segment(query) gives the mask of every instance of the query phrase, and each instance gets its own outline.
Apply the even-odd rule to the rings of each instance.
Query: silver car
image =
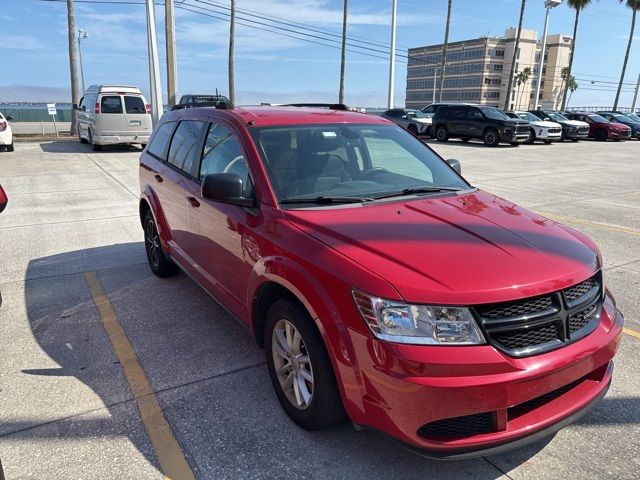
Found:
[[[419,110],[409,109],[389,109],[378,115],[393,122],[415,135],[429,135],[432,121],[430,115],[424,113]]]

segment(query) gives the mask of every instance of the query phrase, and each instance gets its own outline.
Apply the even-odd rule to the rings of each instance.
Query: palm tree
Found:
[[[628,61],[631,45],[632,44],[634,31],[637,11],[640,7],[640,0],[626,0],[626,5],[632,9],[632,17],[631,26],[628,43],[626,51],[621,75],[618,87],[615,98],[613,109],[617,110],[618,103],[623,82]],[[620,0],[621,3],[624,0]]]
[[[567,106],[569,102],[573,92],[578,89],[578,84],[575,78],[576,77],[570,76],[568,79],[567,83],[569,91],[570,92],[569,97],[567,100]]]
[[[343,104],[344,102],[344,87],[345,65],[346,43],[347,24],[348,6],[348,0],[344,0],[343,20],[342,31],[341,58],[340,77],[339,94],[339,98],[338,103]]]
[[[438,96],[440,101],[442,101],[443,80],[444,78],[446,57],[447,51],[449,33],[450,21],[452,5],[452,0],[448,0],[448,8],[446,24],[445,33],[442,55],[440,70],[439,75],[439,92]]]
[[[580,12],[590,4],[592,0],[566,0],[569,7],[575,10],[575,17],[573,35],[569,64],[567,68],[567,78],[571,78],[571,73],[575,50],[578,25]],[[565,110],[566,106],[568,87],[568,82],[565,83],[561,110]]]
[[[522,108],[521,105],[521,99],[524,89],[520,90],[521,86],[526,84],[531,76],[532,72],[531,67],[526,67],[520,72],[516,76],[517,83],[518,89],[518,108]]]
[[[235,0],[230,0],[230,24],[229,45],[228,68],[228,76],[229,86],[228,97],[232,104],[235,104],[234,72],[234,46],[236,11],[236,5]]]
[[[515,66],[519,48],[520,39],[522,28],[524,13],[526,4],[526,0],[522,0],[521,5],[519,21],[514,48],[513,56],[509,74],[509,76],[505,98],[504,107],[505,111],[509,109],[509,104],[511,97],[511,92],[513,85],[514,76],[515,72]]]

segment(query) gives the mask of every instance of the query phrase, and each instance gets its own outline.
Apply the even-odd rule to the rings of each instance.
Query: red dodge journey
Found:
[[[414,136],[380,117],[338,109],[287,107],[231,107],[223,104],[218,108],[184,108],[164,115],[140,158],[140,214],[150,268],[162,278],[184,271],[248,327],[263,350],[277,398],[290,418],[304,429],[321,429],[349,417],[354,423],[380,431],[418,452],[438,459],[493,454],[537,440],[577,420],[600,402],[609,386],[624,319],[604,283],[601,254],[587,236],[476,188],[462,178],[458,161],[445,161]]]

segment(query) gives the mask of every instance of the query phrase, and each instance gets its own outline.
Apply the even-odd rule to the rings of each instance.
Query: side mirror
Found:
[[[401,118],[406,120],[407,118],[408,120],[408,116],[406,115],[402,115],[402,117]]]
[[[72,106],[73,110],[77,110],[75,111],[79,110],[78,104],[75,104],[75,102]]]
[[[246,207],[252,207],[255,199],[243,197],[244,185],[240,176],[233,173],[217,173],[215,174],[209,174],[205,176],[202,182],[201,191],[203,198],[219,202]]]
[[[11,116],[7,116],[5,117],[7,121],[12,121],[13,119],[13,117]]]
[[[5,209],[8,202],[8,198],[6,194],[1,185],[0,186],[0,213]]]
[[[87,109],[86,105],[84,105],[81,107],[81,111],[87,111]]]
[[[447,159],[446,162],[459,174],[461,174],[461,165],[458,159]]]

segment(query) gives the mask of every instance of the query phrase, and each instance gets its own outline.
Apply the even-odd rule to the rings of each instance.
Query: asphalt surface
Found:
[[[321,432],[300,431],[283,413],[272,391],[262,353],[245,330],[184,274],[165,280],[154,277],[147,268],[137,210],[137,148],[111,148],[93,154],[87,146],[65,142],[16,144],[15,153],[0,153],[0,181],[11,199],[6,211],[0,215],[0,289],[4,301],[0,309],[0,458],[6,480],[54,478],[95,479],[163,479],[156,446],[152,445],[119,358],[108,336],[84,274],[94,272],[130,343],[195,479],[299,478],[371,478],[382,479],[457,478],[491,479],[500,478],[640,478],[640,383],[638,376],[640,339],[631,335],[640,328],[640,142],[608,143],[589,142],[494,148],[452,141],[442,145],[428,141],[442,156],[460,159],[465,177],[477,186],[570,225],[594,238],[604,255],[606,280],[626,318],[630,334],[624,334],[611,390],[599,407],[584,419],[543,442],[502,455],[456,462],[437,462],[412,455],[372,431],[355,431],[349,423]]]

